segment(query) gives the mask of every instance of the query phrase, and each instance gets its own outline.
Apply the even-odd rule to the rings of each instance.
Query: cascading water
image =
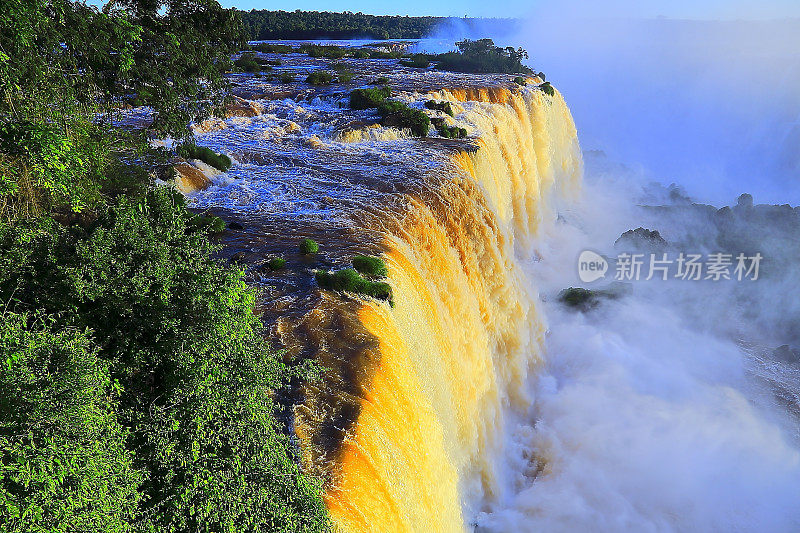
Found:
[[[326,368],[323,381],[305,384],[293,418],[307,468],[323,476],[330,513],[341,531],[466,531],[475,514],[502,489],[494,458],[502,451],[504,410],[531,403],[523,385],[529,372],[540,362],[544,329],[531,284],[519,264],[534,255],[533,238],[541,221],[555,214],[548,198],[575,193],[581,185],[582,161],[575,128],[563,98],[488,77],[472,77],[459,88],[414,89],[398,96],[417,107],[427,98],[451,101],[456,117],[441,117],[470,131],[469,141],[412,140],[390,129],[362,125],[358,116],[345,116],[330,98],[298,104],[288,100],[261,101],[256,115],[198,126],[198,141],[231,154],[238,164],[212,187],[191,196],[196,206],[224,208],[229,217],[240,217],[249,230],[228,240],[228,251],[251,265],[254,283],[266,286],[263,307],[272,331],[291,359],[314,358]],[[395,306],[328,293],[308,284],[308,269],[342,266],[354,253],[380,253],[387,261]],[[298,237],[312,235],[327,254],[312,265],[307,258],[289,256]],[[259,268],[263,250],[289,257],[289,274],[270,274]],[[446,87],[459,86],[457,76],[449,76]]]

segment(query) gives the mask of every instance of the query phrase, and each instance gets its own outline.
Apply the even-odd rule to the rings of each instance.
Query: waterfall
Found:
[[[366,301],[352,307],[363,349],[357,378],[361,384],[337,395],[337,384],[309,387],[305,404],[297,409],[295,423],[309,467],[329,471],[326,500],[334,520],[342,531],[465,531],[471,515],[497,492],[499,482],[492,458],[502,449],[501,431],[504,409],[529,403],[522,388],[526,377],[540,361],[545,324],[537,309],[535,290],[518,265],[535,254],[533,243],[541,219],[554,216],[551,197],[575,193],[580,186],[582,165],[575,127],[566,104],[558,93],[552,98],[535,89],[488,89],[484,90],[442,90],[432,97],[452,101],[460,121],[479,134],[476,151],[455,151],[437,175],[427,176],[422,185],[405,193],[397,204],[369,222],[379,230],[396,305]],[[321,412],[352,413],[335,453],[319,452]]]

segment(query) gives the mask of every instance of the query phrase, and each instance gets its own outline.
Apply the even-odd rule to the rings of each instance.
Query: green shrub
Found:
[[[315,254],[319,252],[319,247],[318,243],[313,240],[309,238],[303,238],[300,242],[299,249],[301,254],[307,255],[311,254]]]
[[[543,92],[549,96],[553,97],[555,94],[555,90],[550,83],[551,82],[545,82],[538,86]]]
[[[340,72],[337,76],[337,81],[340,83],[348,83],[353,80],[354,74],[352,71],[347,70]]]
[[[288,45],[275,44],[267,43],[258,43],[251,46],[250,49],[264,53],[273,53],[284,54],[292,52],[292,47]]]
[[[379,278],[384,278],[388,276],[388,270],[385,263],[381,258],[373,256],[362,256],[361,255],[353,257],[352,264],[354,269],[363,275]]]
[[[223,232],[226,227],[224,220],[217,216],[209,214],[200,214],[192,217],[187,221],[187,231],[202,231],[213,234],[218,234]]]
[[[245,72],[253,73],[261,71],[261,66],[255,58],[255,54],[251,52],[244,52],[233,62],[238,71]]]
[[[376,108],[387,98],[391,96],[391,89],[387,87],[383,87],[381,88],[357,89],[350,92],[350,108],[359,110],[371,108]]]
[[[347,52],[345,48],[337,46],[320,45],[312,44],[309,44],[298,47],[298,51],[305,53],[314,58],[318,58],[339,59],[345,56]]]
[[[413,135],[423,137],[427,135],[430,127],[430,118],[421,110],[410,108],[405,104],[400,102],[387,100],[381,103],[378,108],[378,113],[382,116],[381,124],[386,126],[410,129]]]
[[[352,50],[351,55],[352,57],[358,59],[365,59],[370,58],[370,53],[368,50],[362,49],[357,49],[353,51]]]
[[[427,56],[423,54],[417,54],[408,59],[399,61],[400,65],[413,68],[419,68],[426,69],[431,64]]]
[[[276,257],[268,260],[267,266],[272,270],[280,270],[286,268],[286,260],[280,257]]]
[[[295,76],[292,72],[285,71],[280,74],[279,78],[280,82],[285,84],[294,82],[295,80]]]
[[[455,126],[449,126],[442,124],[441,126],[437,127],[437,131],[442,137],[454,139],[459,139],[467,137],[467,133],[466,129],[461,127]]]
[[[382,85],[386,86],[389,85],[390,81],[388,77],[383,76],[379,76],[377,79],[372,82],[372,84],[377,85]]]
[[[47,463],[25,465],[25,475],[39,475],[42,482],[28,486],[0,485],[23,496],[26,505],[44,507],[44,515],[27,515],[20,531],[113,531],[132,505],[136,505],[135,530],[168,532],[193,531],[320,531],[329,529],[319,484],[302,473],[296,453],[276,416],[275,394],[295,373],[264,341],[260,319],[254,314],[255,294],[245,285],[242,272],[210,257],[214,247],[203,234],[187,232],[188,213],[174,202],[170,190],[156,190],[143,199],[123,198],[89,229],[46,223],[0,227],[0,300],[8,303],[6,313],[25,314],[35,309],[55,319],[48,331],[88,332],[98,349],[98,364],[77,333],[63,334],[51,343],[60,363],[49,367],[20,360],[20,364],[42,369],[29,398],[52,412],[42,429],[50,432],[49,441],[37,441],[38,452],[7,439],[25,435],[25,419],[10,420],[0,436],[11,450],[3,459],[4,479],[10,461],[26,460],[24,454],[39,453]],[[2,343],[29,347],[39,342],[2,329]],[[126,453],[135,455],[131,463],[143,471],[141,484],[126,469]],[[29,370],[20,367],[21,374],[6,376],[12,387],[23,387]],[[7,388],[0,393],[2,406],[25,399]],[[58,529],[45,519],[67,510],[62,519],[69,527]],[[131,435],[121,440],[111,418],[114,413]],[[55,380],[52,398],[46,396],[47,380]],[[21,411],[38,416],[30,406],[22,406]],[[86,426],[76,416],[92,417]],[[78,351],[72,361],[64,350]],[[92,512],[94,523],[80,518]],[[120,440],[128,452],[118,451]]]
[[[390,285],[385,282],[377,282],[368,280],[362,277],[356,270],[348,268],[334,272],[317,271],[315,276],[318,284],[323,289],[349,292],[357,294],[361,294],[383,300],[392,301],[392,290]]]
[[[528,58],[527,52],[521,48],[508,47],[504,48],[496,46],[491,39],[481,39],[474,41],[468,39],[456,43],[459,52],[448,52],[437,56],[433,59],[438,62],[437,68],[449,71],[479,73],[507,73],[511,74],[532,72],[529,68],[523,65],[521,61]]]
[[[119,422],[108,362],[98,356],[98,345],[91,340],[89,331],[55,326],[53,320],[43,316],[4,312],[0,321],[0,351],[3,355],[3,367],[0,373],[0,455],[2,459],[2,481],[0,485],[3,532],[22,532],[79,531],[89,533],[132,530],[141,497],[137,488],[144,482],[143,472],[133,467],[134,455],[125,445],[130,433]]]
[[[231,168],[232,162],[228,156],[224,154],[218,154],[209,148],[190,144],[182,144],[177,149],[177,154],[186,159],[198,159],[215,168],[224,172]]]
[[[439,102],[433,100],[429,100],[425,103],[425,107],[428,109],[441,111],[452,117],[454,116],[454,112],[450,103],[445,101]]]
[[[311,72],[306,79],[306,82],[312,85],[328,85],[333,81],[333,77],[331,73],[324,71],[318,71]]]
[[[516,76],[513,80],[514,83],[521,86],[525,86],[527,85],[527,81],[524,77],[520,76]]]

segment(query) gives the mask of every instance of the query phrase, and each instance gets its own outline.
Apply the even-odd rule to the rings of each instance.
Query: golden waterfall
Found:
[[[465,532],[470,515],[480,510],[480,503],[491,499],[498,485],[492,459],[502,446],[500,431],[504,408],[529,404],[522,387],[528,373],[537,366],[545,326],[537,313],[533,291],[517,263],[533,253],[532,245],[540,220],[553,214],[547,199],[558,194],[569,194],[580,186],[582,166],[575,128],[569,110],[559,94],[550,97],[537,90],[487,89],[478,91],[440,91],[432,97],[451,101],[460,119],[479,135],[477,151],[454,153],[448,164],[448,174],[428,181],[422,191],[406,195],[404,206],[382,220],[385,254],[397,305],[363,303],[356,313],[365,330],[377,339],[379,356],[368,384],[364,386],[357,422],[341,443],[335,472],[325,498],[337,527],[344,532]]]

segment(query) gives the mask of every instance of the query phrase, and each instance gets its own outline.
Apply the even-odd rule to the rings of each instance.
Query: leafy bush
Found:
[[[521,61],[529,57],[525,49],[509,47],[503,48],[496,46],[492,39],[481,39],[474,41],[467,39],[456,43],[459,52],[448,52],[437,56],[433,59],[438,62],[438,69],[460,72],[487,73],[495,72],[500,73],[528,73],[532,71],[523,65]]]
[[[284,54],[291,53],[293,49],[288,45],[275,44],[267,43],[258,43],[251,46],[250,49],[256,51],[264,53],[273,53]]]
[[[406,59],[399,61],[399,64],[407,67],[416,68],[420,68],[424,69],[428,68],[430,62],[427,55],[422,54],[417,54],[408,59]]]
[[[222,233],[226,227],[224,220],[217,216],[208,214],[202,214],[190,218],[187,222],[187,231],[205,231],[209,233],[216,234]]]
[[[182,144],[177,149],[177,154],[186,159],[198,159],[215,168],[224,172],[231,168],[232,162],[228,156],[224,154],[218,154],[209,148],[190,144]]]
[[[300,242],[299,249],[301,254],[307,255],[311,254],[315,254],[319,252],[319,247],[318,243],[313,240],[309,238],[303,238]]]
[[[314,58],[318,58],[339,59],[343,57],[347,54],[347,50],[344,47],[323,45],[307,44],[299,47],[298,51],[305,53]]]
[[[349,292],[357,294],[361,294],[383,300],[392,301],[392,293],[391,286],[385,282],[377,282],[368,280],[362,277],[356,270],[348,268],[334,272],[317,271],[315,277],[320,287],[324,289]]]
[[[545,82],[538,86],[538,88],[539,88],[546,94],[551,97],[555,95],[555,90],[550,83],[551,82]]]
[[[253,73],[261,71],[261,66],[259,62],[255,60],[255,54],[251,52],[244,52],[234,61],[234,65],[239,71]]]
[[[353,79],[354,75],[353,71],[346,70],[341,72],[337,75],[337,81],[340,83],[348,83]]]
[[[425,103],[425,107],[428,109],[441,111],[452,117],[454,116],[454,112],[450,103],[445,101],[439,102],[433,100],[429,100]]]
[[[318,71],[311,72],[306,79],[306,82],[312,85],[328,85],[333,81],[333,77],[331,73],[324,71]]]
[[[376,108],[387,98],[391,96],[391,89],[387,87],[383,87],[381,88],[357,89],[350,92],[350,108],[359,110],[371,108]]]
[[[441,126],[437,127],[437,131],[442,137],[456,139],[465,138],[467,137],[467,133],[466,129],[461,127],[455,126],[449,126],[442,124]]]
[[[407,128],[411,130],[412,134],[422,137],[427,136],[430,125],[430,118],[423,111],[411,108],[401,102],[393,101],[383,101],[378,108],[378,113],[382,116],[381,125],[402,128]]]
[[[357,49],[353,51],[352,50],[351,55],[352,57],[358,59],[366,59],[370,58],[370,51],[369,51],[365,49]]]
[[[514,83],[521,86],[525,86],[527,85],[527,81],[524,77],[520,76],[516,76],[513,80]]]
[[[354,269],[360,273],[360,274],[378,278],[384,278],[388,276],[388,270],[385,263],[381,258],[373,256],[364,256],[360,255],[353,258],[352,262]]]
[[[285,268],[286,264],[286,260],[280,257],[276,257],[269,260],[267,266],[272,270],[280,270]]]
[[[295,81],[295,76],[292,72],[285,71],[280,74],[279,78],[280,82],[285,84],[290,83]]]
[[[264,343],[260,320],[253,312],[256,297],[245,285],[241,273],[211,258],[212,246],[204,234],[187,232],[188,215],[168,190],[156,190],[143,199],[123,198],[89,230],[46,222],[0,227],[0,298],[9,305],[5,313],[26,314],[36,310],[54,318],[47,327],[58,338],[36,340],[37,326],[3,319],[2,344],[23,355],[13,373],[0,375],[2,405],[23,404],[2,413],[18,413],[5,421],[3,452],[14,465],[29,459],[24,476],[38,476],[26,488],[3,480],[0,485],[12,498],[43,509],[43,514],[27,516],[20,531],[51,531],[53,515],[81,532],[80,523],[98,530],[124,521],[134,506],[137,530],[170,532],[197,531],[324,531],[328,526],[319,486],[301,472],[296,454],[275,415],[274,391],[298,374]],[[47,423],[35,450],[24,435],[40,415]],[[29,400],[14,391],[32,379]],[[132,433],[123,439],[113,415]],[[83,330],[99,351],[95,352],[77,332]],[[126,466],[131,453],[141,478]],[[32,332],[27,338],[18,332],[23,326]],[[89,512],[97,522],[90,523],[82,518]],[[83,478],[89,485],[73,485]],[[88,506],[94,497],[98,507]]]
[[[132,465],[134,456],[126,446],[128,433],[118,421],[108,362],[98,357],[98,347],[89,337],[90,332],[55,326],[53,320],[42,316],[4,312],[0,321],[0,351],[3,355],[3,369],[0,373],[0,455],[3,473],[0,490],[4,531],[38,533],[57,531],[78,531],[90,533],[131,530],[140,500],[137,488],[144,481],[143,474]]]

